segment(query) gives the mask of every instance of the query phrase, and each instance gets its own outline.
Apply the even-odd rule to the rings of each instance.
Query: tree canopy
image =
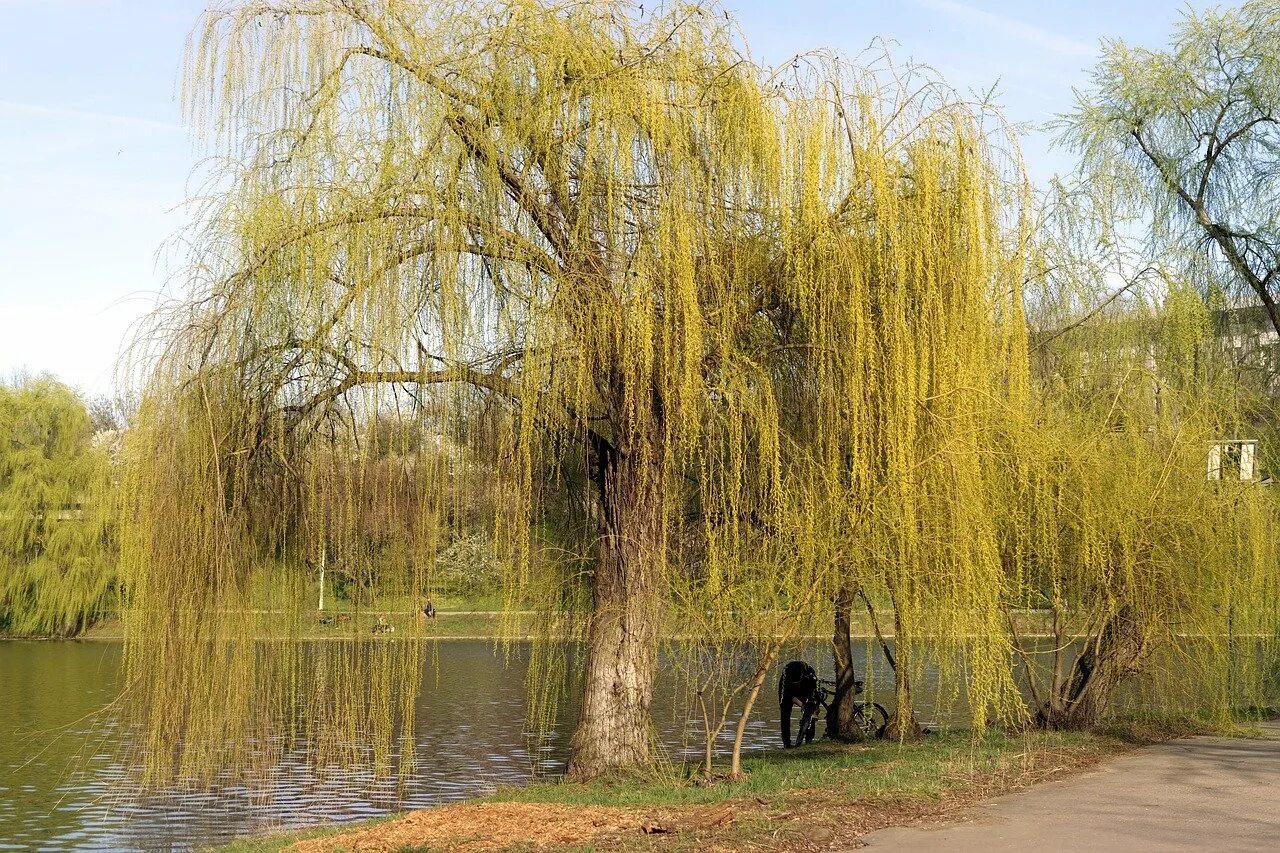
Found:
[[[211,15],[191,54],[189,101],[232,165],[204,214],[190,298],[158,324],[150,396],[139,420],[124,559],[134,590],[131,663],[153,692],[148,711],[178,727],[186,697],[255,679],[262,657],[248,645],[212,673],[195,639],[253,633],[229,612],[245,608],[264,565],[283,578],[310,571],[320,530],[347,523],[316,510],[380,410],[401,407],[458,448],[492,460],[508,499],[494,519],[512,609],[532,603],[585,642],[583,701],[571,771],[580,776],[651,761],[649,705],[662,615],[676,584],[704,606],[794,564],[797,591],[831,586],[840,546],[875,555],[864,567],[901,584],[904,629],[933,609],[932,631],[972,645],[992,677],[973,693],[1000,702],[1010,694],[995,662],[1008,655],[1005,639],[970,618],[990,619],[998,564],[991,527],[981,516],[978,436],[1002,397],[1025,387],[1016,253],[1008,251],[1006,227],[1017,228],[1022,182],[990,145],[982,114],[930,79],[869,72],[819,54],[769,72],[749,60],[729,20],[712,6],[678,4],[655,13],[615,3],[251,4]],[[446,506],[428,488],[416,505],[409,578],[372,566],[375,580],[422,596]],[[393,478],[361,486],[378,501],[410,481],[439,481],[453,463],[408,447]],[[534,559],[552,515],[572,559]]]
[[[1280,161],[1276,154],[1280,130],[1280,9],[1266,1],[1183,15],[1166,50],[1137,48],[1118,40],[1104,42],[1102,58],[1087,89],[1079,93],[1077,109],[1061,122],[1065,139],[1084,155],[1084,166],[1101,189],[1136,206],[1149,223],[1156,249],[1175,255],[1203,292],[1224,294],[1228,300],[1252,299],[1263,305],[1273,328],[1280,334],[1280,310],[1276,303],[1280,281],[1280,196]]]
[[[84,403],[67,387],[48,377],[0,384],[0,630],[18,634],[73,635],[83,630],[115,603],[115,528],[114,501],[107,447],[96,440]]]
[[[653,764],[650,707],[665,625],[683,625],[700,640],[754,651],[753,697],[783,638],[819,621],[846,618],[851,601],[887,603],[894,633],[898,736],[914,731],[910,684],[928,669],[940,673],[939,695],[965,698],[976,730],[994,720],[1090,725],[1122,682],[1158,653],[1188,655],[1217,673],[1234,658],[1218,639],[1243,613],[1256,634],[1275,626],[1271,502],[1254,484],[1207,483],[1198,451],[1238,420],[1229,396],[1179,357],[1205,352],[1205,301],[1181,278],[1148,303],[1044,288],[1023,301],[1028,272],[1051,266],[1026,217],[1028,194],[1011,134],[985,106],[960,100],[929,73],[811,53],[769,70],[752,60],[730,18],[714,5],[644,6],[612,2],[303,0],[243,4],[208,14],[189,52],[186,103],[221,159],[193,235],[189,290],[138,343],[145,393],[125,450],[121,568],[129,590],[127,676],[141,749],[155,778],[200,775],[265,757],[303,736],[322,760],[370,760],[383,770],[407,754],[424,648],[421,621],[397,637],[357,635],[303,650],[309,583],[333,560],[371,592],[416,603],[437,589],[441,546],[483,515],[509,614],[536,609],[530,715],[545,730],[564,684],[580,691],[569,773],[579,779]],[[1024,611],[1042,611],[1085,649],[1026,703],[1012,663]],[[1037,338],[1031,369],[1025,305],[1058,319],[1084,303],[1101,324],[1073,321]],[[1091,115],[1085,138],[1103,158],[1114,125]]]

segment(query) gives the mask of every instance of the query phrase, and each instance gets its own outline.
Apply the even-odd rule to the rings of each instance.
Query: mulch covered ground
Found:
[[[553,804],[502,802],[452,805],[412,812],[399,819],[341,835],[300,841],[288,848],[296,853],[388,853],[408,846],[462,853],[516,849],[552,849],[595,842],[603,837],[620,841],[629,836],[675,835],[709,829],[731,823],[738,809],[728,804],[659,809],[626,808]]]

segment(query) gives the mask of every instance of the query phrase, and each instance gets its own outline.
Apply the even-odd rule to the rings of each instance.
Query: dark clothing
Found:
[[[793,744],[791,734],[791,724],[792,710],[795,706],[803,708],[813,699],[818,687],[817,672],[804,661],[794,660],[785,664],[778,685],[779,699],[784,747],[790,748]],[[805,727],[810,723],[810,716],[806,713],[801,713],[801,730],[796,737],[796,745],[806,740]]]
[[[817,675],[813,667],[802,661],[794,660],[784,665],[782,675],[779,682],[779,700],[782,705],[794,703],[801,704],[813,697],[817,687]],[[791,703],[785,700],[790,697]]]

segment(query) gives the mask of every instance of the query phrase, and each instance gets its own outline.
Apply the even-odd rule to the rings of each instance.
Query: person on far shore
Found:
[[[429,619],[434,619],[436,616],[436,608],[429,598],[422,607],[422,612],[423,616]]]

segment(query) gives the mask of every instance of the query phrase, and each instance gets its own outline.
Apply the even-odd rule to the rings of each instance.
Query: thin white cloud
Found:
[[[24,115],[33,115],[105,123],[119,126],[178,133],[186,133],[187,129],[179,124],[140,117],[121,115],[63,107],[38,105],[0,99],[0,113],[8,112]]]
[[[989,12],[955,0],[916,0],[918,5],[968,22],[975,25],[995,29],[1023,42],[1065,56],[1094,56],[1097,51],[1095,46],[998,13]]]

